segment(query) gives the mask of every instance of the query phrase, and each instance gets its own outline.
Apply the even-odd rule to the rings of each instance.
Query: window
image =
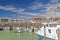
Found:
[[[48,27],[48,24],[45,25]]]
[[[2,22],[8,22],[8,19],[1,19]]]
[[[57,27],[57,24],[50,24],[50,27]]]
[[[52,30],[48,29],[49,33],[51,33],[51,31]]]

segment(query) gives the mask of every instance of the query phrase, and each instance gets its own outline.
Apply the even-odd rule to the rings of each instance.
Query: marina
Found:
[[[60,40],[60,0],[0,0],[0,40]]]

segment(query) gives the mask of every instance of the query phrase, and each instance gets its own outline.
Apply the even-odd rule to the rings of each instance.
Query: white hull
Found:
[[[55,26],[57,27],[47,27],[47,25],[45,29],[46,37],[53,39],[58,40],[58,38],[56,30],[60,28],[60,25]],[[37,35],[44,36],[44,27],[40,28],[37,32],[35,32]],[[49,31],[50,31],[50,32],[49,33]]]

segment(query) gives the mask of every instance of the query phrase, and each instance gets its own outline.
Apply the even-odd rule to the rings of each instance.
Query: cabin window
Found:
[[[57,25],[55,24],[50,24],[50,27],[57,27]]]
[[[51,33],[51,29],[48,29],[49,33]]]
[[[48,24],[45,25],[48,27]]]

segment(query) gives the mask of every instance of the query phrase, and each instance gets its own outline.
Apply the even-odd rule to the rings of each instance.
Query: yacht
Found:
[[[39,39],[40,40],[58,40],[57,30],[60,28],[60,26],[59,22],[55,22],[57,21],[53,22],[55,21],[51,22],[42,22],[42,23],[44,26],[40,28],[37,32],[34,32],[38,35]]]

